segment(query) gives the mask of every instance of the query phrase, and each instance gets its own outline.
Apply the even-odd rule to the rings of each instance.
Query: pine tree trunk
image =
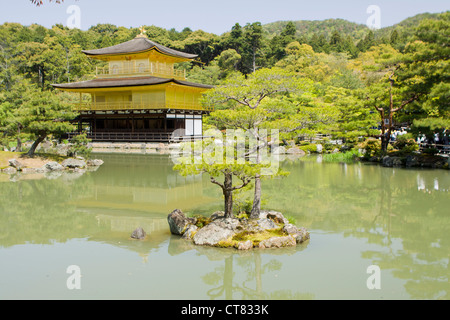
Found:
[[[46,138],[46,135],[40,135],[35,141],[28,152],[27,151],[27,156],[32,157],[33,157],[36,150],[36,149],[41,142]]]
[[[17,141],[16,152],[22,152],[22,144],[20,136],[21,131],[20,126],[19,124],[18,128],[17,137]]]
[[[256,71],[256,48],[254,48],[253,51],[253,73],[257,72]]]
[[[255,219],[259,218],[260,213],[261,209],[261,176],[259,173],[255,175],[255,182],[254,197],[253,204],[250,216],[250,219]],[[261,159],[260,148],[258,147],[256,151],[256,164],[257,164],[261,163]],[[257,143],[259,144],[259,136],[257,139]]]
[[[250,216],[251,219],[255,219],[259,218],[260,213],[261,209],[261,177],[258,173],[255,177],[255,186],[254,199],[252,208]]]
[[[232,186],[232,174],[230,173],[225,173],[225,177],[223,191],[225,201],[224,206],[225,204],[225,218],[232,218],[233,216],[233,207]]]
[[[20,136],[18,136],[17,139],[17,143],[16,150],[14,151],[18,152],[22,152],[22,144]]]

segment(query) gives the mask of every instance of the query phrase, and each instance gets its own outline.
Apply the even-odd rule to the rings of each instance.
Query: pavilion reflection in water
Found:
[[[98,208],[107,208],[124,212],[127,217],[126,211],[139,212],[165,217],[176,208],[186,211],[194,210],[203,205],[217,202],[217,197],[205,195],[204,191],[208,184],[201,175],[184,177],[173,171],[173,164],[168,156],[126,155],[115,155],[108,157],[108,165],[101,168],[102,174],[93,176],[94,182],[89,196],[82,199],[78,204],[82,206]]]

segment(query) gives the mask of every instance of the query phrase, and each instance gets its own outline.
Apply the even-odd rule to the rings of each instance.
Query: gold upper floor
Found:
[[[107,66],[103,67],[97,67],[96,71],[96,75],[98,79],[114,78],[140,76],[138,77],[146,76],[150,76],[180,80],[186,80],[186,70],[177,70],[173,63],[162,61],[152,61],[149,59],[134,59],[132,60],[115,60],[109,61]]]

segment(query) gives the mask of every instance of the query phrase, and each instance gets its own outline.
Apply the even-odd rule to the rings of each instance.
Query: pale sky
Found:
[[[330,18],[340,18],[365,25],[371,14],[366,12],[369,6],[374,5],[379,6],[381,27],[390,26],[416,14],[426,12],[435,13],[450,10],[450,1],[446,0],[309,0],[227,0],[219,1],[203,0],[65,0],[63,4],[50,3],[46,0],[44,6],[36,7],[28,0],[2,0],[0,15],[0,24],[7,22],[16,22],[26,25],[36,23],[49,28],[53,25],[59,23],[67,26],[72,13],[66,13],[71,4],[79,7],[79,25],[83,31],[99,23],[110,23],[118,26],[131,27],[138,27],[142,25],[153,25],[167,29],[174,28],[179,31],[186,27],[196,30],[201,29],[207,32],[218,34],[228,31],[237,22],[242,25],[258,21],[264,24],[282,20],[322,20]]]

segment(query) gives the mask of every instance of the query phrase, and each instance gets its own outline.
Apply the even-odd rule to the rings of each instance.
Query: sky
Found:
[[[331,18],[340,18],[363,24],[371,23],[378,21],[380,27],[390,26],[416,14],[426,12],[435,13],[450,10],[450,1],[446,0],[308,0],[227,0],[220,1],[206,0],[64,0],[63,4],[50,3],[46,0],[44,6],[38,7],[31,4],[30,0],[2,0],[0,15],[0,24],[7,22],[16,22],[26,25],[36,23],[49,28],[58,23],[68,26],[74,26],[86,30],[99,23],[110,23],[118,26],[131,27],[139,27],[143,25],[153,25],[169,29],[174,28],[179,31],[186,27],[196,30],[200,29],[210,33],[221,34],[230,30],[235,23],[243,25],[247,23],[260,22],[264,24],[277,21],[302,20],[323,20]],[[376,5],[379,9],[379,14],[372,10],[368,11],[368,7]],[[374,20],[374,13],[380,19]]]

